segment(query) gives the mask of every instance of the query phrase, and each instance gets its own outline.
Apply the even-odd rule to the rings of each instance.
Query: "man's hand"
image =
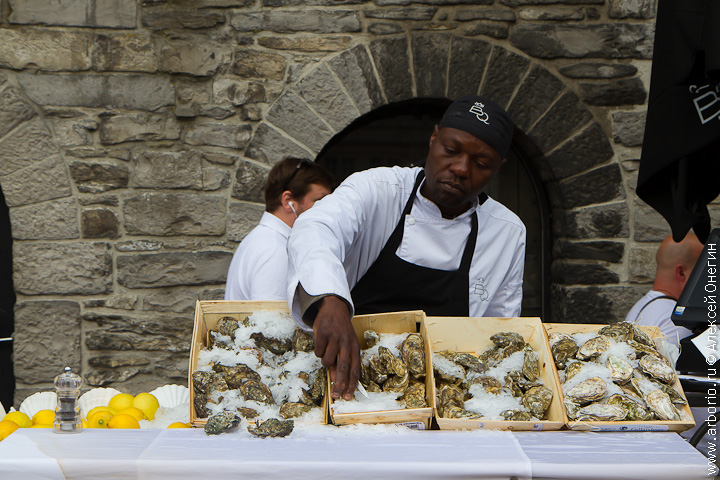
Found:
[[[315,355],[322,359],[322,364],[331,371],[331,392],[333,399],[338,399],[342,396],[346,400],[350,400],[353,396],[360,374],[360,349],[356,334],[352,326],[349,308],[345,301],[339,297],[331,295],[323,298],[313,325],[315,336]]]

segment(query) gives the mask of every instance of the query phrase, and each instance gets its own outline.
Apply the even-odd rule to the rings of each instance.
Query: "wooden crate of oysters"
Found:
[[[190,404],[190,421],[193,426],[203,426],[209,434],[235,429],[243,425],[253,434],[259,436],[285,436],[291,432],[296,422],[315,424],[326,424],[327,407],[325,396],[327,382],[325,370],[314,353],[314,343],[311,335],[301,331],[290,316],[286,302],[220,301],[199,301],[197,304],[191,350],[189,374]]]
[[[566,422],[559,392],[559,383],[553,364],[545,332],[539,318],[495,318],[427,317],[424,323],[430,342],[433,367],[433,407],[439,428],[444,430],[467,429],[496,429],[520,431],[533,430],[560,430]]]
[[[561,383],[564,405],[569,420],[568,427],[574,430],[617,431],[683,431],[695,425],[683,391],[671,362],[659,350],[664,347],[660,330],[656,327],[635,326],[622,322],[611,325],[583,324],[545,324],[552,353]]]
[[[432,413],[429,383],[431,365],[427,354],[429,346],[427,336],[417,329],[425,315],[421,310],[356,316],[351,320],[360,343],[362,368],[360,382],[367,391],[367,397],[357,390],[352,400],[334,400],[328,395],[330,421],[337,425],[361,423],[370,424],[404,424],[412,428],[426,429],[430,427]]]

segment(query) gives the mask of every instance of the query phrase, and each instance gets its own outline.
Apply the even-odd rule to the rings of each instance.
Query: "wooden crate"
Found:
[[[568,428],[573,430],[594,431],[668,431],[681,432],[696,426],[694,421],[664,421],[660,420],[654,421],[576,421],[568,418]],[[549,336],[553,332],[571,335],[577,333],[587,333],[598,330],[608,325],[602,324],[576,324],[546,323],[544,326]],[[654,341],[664,338],[658,327],[637,326],[650,336]],[[685,405],[680,409],[692,418],[692,414],[689,405]],[[678,379],[673,387],[684,396],[685,395]],[[559,392],[563,395],[562,384]]]
[[[543,385],[553,391],[553,398],[547,413],[547,420],[521,421],[454,419],[440,417],[437,412],[435,380],[431,369],[432,404],[437,423],[441,430],[482,429],[493,429],[523,431],[560,430],[567,422],[560,394],[560,384],[551,354],[546,334],[540,319],[531,317],[506,318],[490,317],[426,317],[423,327],[430,341],[431,353],[447,350],[471,353],[481,352],[494,345],[489,336],[501,332],[518,332],[538,355]]]
[[[327,394],[328,402],[329,418],[330,422],[336,425],[359,424],[404,424],[413,428],[429,429],[432,416],[432,407],[368,412],[334,414],[332,410],[333,398]],[[362,349],[368,348],[363,336],[365,330],[371,329],[381,333],[391,333],[395,334],[408,333],[416,333],[424,317],[424,313],[420,311],[409,311],[367,315],[358,315],[353,318],[352,322]],[[429,344],[426,336],[421,331],[425,344],[426,366],[426,401],[431,405],[431,394],[429,380],[432,369],[429,353]]]
[[[209,344],[209,331],[215,328],[220,318],[227,316],[232,317],[240,321],[244,320],[256,311],[260,310],[289,313],[287,302],[279,301],[197,301],[195,315],[189,365],[188,384],[190,397],[189,416],[191,424],[196,427],[203,427],[208,419],[197,417],[194,405],[194,388],[192,380],[192,373],[198,368],[198,355],[201,348]],[[327,423],[327,395],[323,405],[324,411],[322,424]]]

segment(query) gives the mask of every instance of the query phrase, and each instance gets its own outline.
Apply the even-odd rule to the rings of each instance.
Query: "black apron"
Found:
[[[370,268],[354,287],[351,292],[356,314],[363,314],[415,310],[422,310],[430,316],[469,316],[469,271],[475,247],[478,228],[477,214],[473,213],[471,233],[468,238],[459,268],[454,272],[419,266],[399,258],[396,253],[403,237],[405,217],[410,214],[417,190],[424,177],[424,171],[420,171],[413,189],[396,227],[377,258]]]

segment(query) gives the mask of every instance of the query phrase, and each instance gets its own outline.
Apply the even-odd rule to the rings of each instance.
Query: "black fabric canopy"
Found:
[[[700,240],[705,243],[711,227],[707,204],[720,195],[720,0],[659,0],[655,37],[649,100],[637,189],[637,195],[661,214],[669,223],[675,241],[680,242],[692,227]]]

